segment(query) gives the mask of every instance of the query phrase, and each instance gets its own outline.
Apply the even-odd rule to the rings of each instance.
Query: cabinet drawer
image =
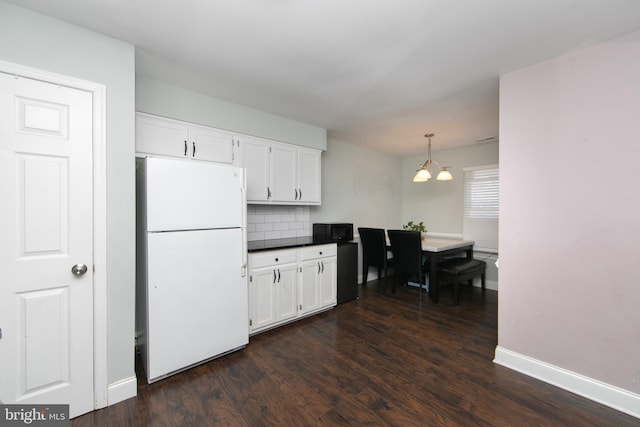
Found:
[[[280,250],[276,251],[261,252],[256,254],[249,254],[249,266],[251,269],[271,266],[275,266],[290,263],[295,263],[297,260],[296,250]]]
[[[337,248],[336,244],[330,244],[326,245],[320,245],[307,247],[301,250],[302,261],[313,259],[328,257],[337,255]]]

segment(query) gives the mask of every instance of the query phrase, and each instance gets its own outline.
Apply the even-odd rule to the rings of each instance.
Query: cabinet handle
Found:
[[[271,197],[271,192],[269,187],[267,187],[267,199],[270,199]]]
[[[196,146],[195,142],[192,142],[192,146],[193,148],[192,153],[192,157],[195,157],[196,151]]]
[[[186,139],[184,142],[184,155],[186,158],[187,154],[188,147]]]
[[[318,274],[320,274],[321,270],[320,262],[317,263],[318,267]]]
[[[276,271],[274,268],[273,273],[274,273],[273,284],[277,283],[276,282]]]
[[[298,190],[296,189],[294,189],[295,194],[294,199],[294,200],[298,200]]]
[[[299,200],[302,200],[302,190],[300,189],[298,189],[299,193]]]
[[[281,275],[280,276],[280,271],[278,268],[278,283],[280,283]]]
[[[320,272],[324,273],[324,265],[323,261],[321,261],[322,269],[322,271]]]

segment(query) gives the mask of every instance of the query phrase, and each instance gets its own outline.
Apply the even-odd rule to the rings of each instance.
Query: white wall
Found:
[[[640,284],[640,269],[638,261],[640,234],[640,176],[637,172],[640,155],[640,31],[626,37],[616,39],[502,76],[500,91],[500,241],[499,348],[551,365],[635,394],[635,415],[640,417]]]
[[[134,301],[135,279],[135,235],[134,108],[134,48],[130,45],[0,1],[0,58],[7,61],[106,85],[106,124],[107,236],[108,382],[112,384],[135,376],[134,369]]]
[[[322,150],[326,150],[327,146],[326,130],[321,128],[299,122],[201,94],[165,83],[138,76],[136,80],[136,110],[142,112],[190,122],[222,129]]]

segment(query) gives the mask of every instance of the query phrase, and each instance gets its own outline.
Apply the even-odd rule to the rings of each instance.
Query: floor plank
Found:
[[[315,316],[251,337],[249,346],[242,350],[149,385],[139,376],[138,396],[107,408],[73,419],[70,426],[333,426],[337,425],[404,426],[530,426],[640,426],[640,420],[498,365],[492,362],[497,341],[497,292],[488,290],[483,293],[477,288],[462,287],[460,304],[453,307],[451,292],[444,290],[437,306],[426,300],[419,302],[416,289],[401,288],[393,295],[383,278],[360,289],[360,298]]]

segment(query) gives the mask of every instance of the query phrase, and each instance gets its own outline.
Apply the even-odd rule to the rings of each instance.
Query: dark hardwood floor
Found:
[[[497,292],[487,290],[483,295],[478,288],[462,287],[459,306],[453,306],[450,288],[442,291],[439,304],[418,300],[416,289],[399,288],[394,296],[386,290],[384,278],[360,289],[360,299],[340,305],[332,310],[253,337],[247,348],[150,385],[139,376],[138,396],[105,409],[92,412],[71,421],[71,426],[331,426],[339,425],[416,426],[640,426],[640,420],[492,363],[497,340]]]

